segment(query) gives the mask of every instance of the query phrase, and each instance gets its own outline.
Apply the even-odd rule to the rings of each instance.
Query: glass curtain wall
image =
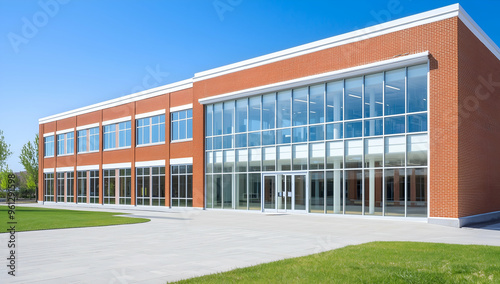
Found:
[[[428,134],[427,129],[428,106],[427,64],[412,66],[307,86],[235,100],[206,105],[205,130],[206,161],[205,172],[206,208],[262,210],[262,173],[307,172],[308,185],[307,202],[309,212],[325,213],[427,217]]]

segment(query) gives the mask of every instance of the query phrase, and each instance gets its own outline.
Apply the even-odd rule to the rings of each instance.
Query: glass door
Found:
[[[306,174],[295,174],[267,174],[263,176],[263,205],[264,211],[278,212],[297,211],[306,211],[307,197],[307,189]]]

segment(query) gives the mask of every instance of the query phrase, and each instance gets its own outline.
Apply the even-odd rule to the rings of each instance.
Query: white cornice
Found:
[[[407,66],[424,63],[428,62],[429,52],[427,51],[421,53],[398,57],[391,59],[354,67],[329,72],[300,78],[271,84],[247,89],[237,91],[205,98],[198,100],[202,104],[208,104],[235,99],[272,92],[280,91],[286,89],[307,85],[324,82],[356,76],[379,72],[402,67]]]
[[[321,40],[288,49],[265,55],[220,67],[201,72],[195,74],[193,81],[196,82],[251,68],[315,52],[322,50],[363,40],[398,31],[458,16],[471,30],[490,50],[494,54],[500,59],[500,50],[495,44],[474,22],[460,6],[459,4],[454,4],[448,6],[410,16],[384,23],[347,33]]]
[[[181,81],[177,82],[166,85],[132,94],[114,99],[95,104],[77,109],[46,117],[39,119],[39,124],[42,124],[71,117],[104,109],[124,104],[149,98],[181,90],[192,88],[193,83],[192,79],[188,79]]]

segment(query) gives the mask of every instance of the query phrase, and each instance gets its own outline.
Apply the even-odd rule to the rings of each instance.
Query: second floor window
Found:
[[[137,119],[137,145],[144,145],[165,142],[165,114],[156,116],[139,119]]]
[[[103,127],[104,133],[104,149],[110,149],[127,147],[131,146],[131,121],[126,121],[128,122],[123,122],[115,124],[107,125]]]
[[[99,129],[100,128],[96,127],[94,128],[86,129],[78,131],[78,136],[77,140],[78,146],[78,153],[92,152],[99,151]]]
[[[44,137],[44,157],[50,157],[54,156],[54,136],[46,136],[48,137]]]
[[[60,155],[73,154],[74,152],[74,135],[73,131],[68,133],[62,134],[57,135],[57,154]]]
[[[171,141],[184,140],[192,139],[192,109],[187,109],[189,110],[185,110],[171,113]]]

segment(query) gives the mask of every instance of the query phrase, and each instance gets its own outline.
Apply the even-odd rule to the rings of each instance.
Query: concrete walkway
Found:
[[[401,219],[363,218],[350,216],[265,214],[254,212],[190,210],[186,211],[173,210],[165,212],[118,210],[140,217],[150,218],[151,222],[139,224],[99,227],[23,232],[17,233],[18,246],[16,276],[7,276],[6,263],[8,234],[0,234],[0,257],[4,264],[0,265],[0,283],[160,283],[209,274],[281,259],[306,255],[350,245],[374,241],[406,241],[437,242],[459,244],[479,244],[500,246],[500,225],[489,224],[487,228],[454,228],[428,224],[420,219]],[[84,208],[69,207],[76,210]]]

